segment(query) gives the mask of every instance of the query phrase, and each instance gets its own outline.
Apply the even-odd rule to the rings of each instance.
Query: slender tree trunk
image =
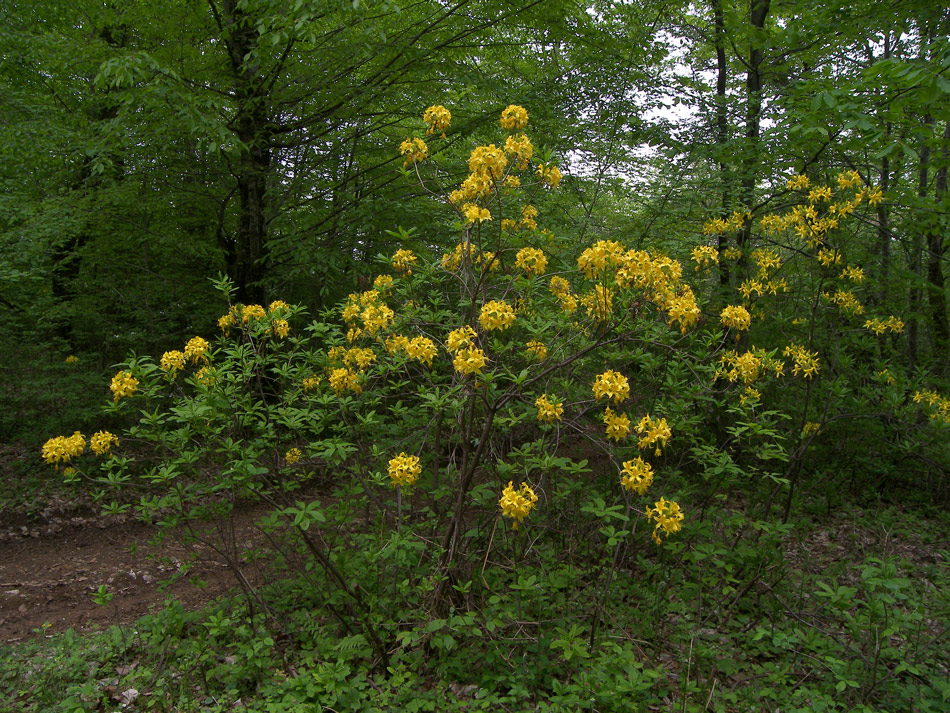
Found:
[[[886,201],[881,201],[877,207],[879,252],[880,256],[879,281],[880,291],[879,301],[883,305],[885,304],[889,293],[890,262],[891,258],[890,253],[891,242],[889,217],[890,209]],[[886,195],[890,187],[891,170],[889,156],[885,155],[881,160],[881,164],[879,184],[883,193]],[[890,32],[886,32],[884,42],[884,59],[889,60],[891,55],[890,38]],[[886,122],[884,138],[886,144],[890,139],[892,128],[891,122]]]
[[[770,0],[750,0],[750,23],[752,30],[747,67],[746,86],[747,92],[746,103],[746,124],[742,184],[742,203],[746,211],[751,212],[755,204],[755,191],[759,169],[759,148],[762,105],[762,78],[761,69],[765,54],[759,35],[764,26],[770,7]],[[746,258],[745,248],[751,236],[752,221],[748,221],[739,234],[739,248],[743,251],[739,269],[744,268]]]
[[[946,290],[943,269],[944,254],[943,235],[939,218],[927,221],[928,228],[927,237],[927,278],[929,283],[928,296],[929,315],[933,334],[933,344],[935,363],[939,365],[945,364],[949,340]],[[935,208],[939,206],[945,197],[947,190],[947,177],[948,141],[950,141],[950,122],[946,122],[942,138],[941,159],[935,178],[934,198]]]
[[[728,140],[728,126],[726,90],[727,86],[727,64],[725,50],[725,27],[722,0],[712,0],[715,32],[714,39],[717,61],[717,80],[715,104],[716,109],[717,145],[719,170],[721,187],[721,217],[725,218],[728,214],[731,203],[729,174],[725,159],[726,144]],[[720,265],[720,284],[724,290],[730,285],[730,271],[727,263],[723,261]],[[727,247],[725,234],[719,234],[718,239],[718,247],[720,254]]]
[[[909,301],[910,313],[908,321],[908,367],[911,371],[917,366],[919,359],[919,315],[922,304],[922,291],[919,285],[919,280],[915,280],[915,285],[910,289]],[[929,167],[931,152],[931,147],[928,139],[924,138],[919,156],[918,177],[918,198],[923,199],[927,195],[929,180]],[[919,230],[913,230],[912,235],[910,262],[911,271],[919,278],[922,274],[923,237]],[[934,121],[930,115],[924,117],[923,124],[927,126],[932,126]]]
[[[237,227],[229,269],[240,300],[249,303],[259,303],[264,301],[262,281],[266,270],[267,244],[267,182],[271,167],[269,120],[266,107],[266,91],[257,61],[253,59],[253,53],[257,48],[257,28],[237,0],[223,0],[219,12],[212,2],[212,8],[222,27],[235,85],[234,90],[236,113],[231,125],[235,135],[241,143],[240,155],[233,168],[239,202]]]

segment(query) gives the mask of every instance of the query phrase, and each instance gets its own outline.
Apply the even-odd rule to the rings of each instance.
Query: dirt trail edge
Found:
[[[78,631],[117,624],[127,624],[163,605],[168,596],[174,597],[188,609],[197,609],[216,597],[226,594],[237,585],[233,574],[213,552],[198,544],[184,546],[178,537],[171,535],[158,546],[150,545],[157,529],[131,520],[124,522],[93,517],[74,517],[69,519],[30,525],[5,524],[0,533],[0,643],[15,644],[44,634],[64,631],[71,627]],[[240,545],[251,546],[261,541],[263,536],[253,525],[266,511],[263,507],[248,507],[234,515],[236,540]],[[195,553],[199,557],[187,574],[169,585],[165,585]],[[114,596],[109,603],[102,605],[94,602],[94,596],[101,584]]]

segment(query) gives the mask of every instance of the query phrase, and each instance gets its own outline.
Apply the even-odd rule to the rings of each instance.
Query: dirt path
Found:
[[[161,605],[171,595],[189,609],[198,608],[233,588],[237,581],[218,556],[199,545],[182,545],[178,538],[171,537],[157,547],[150,544],[156,529],[131,521],[124,522],[74,514],[35,520],[27,524],[0,521],[0,643],[17,643],[46,633],[130,623]],[[248,508],[235,516],[236,539],[239,544],[251,546],[262,537],[253,525],[263,512],[262,508]],[[95,604],[93,595],[104,584],[114,598],[106,605]],[[199,558],[186,575],[170,584],[166,584],[195,553]]]

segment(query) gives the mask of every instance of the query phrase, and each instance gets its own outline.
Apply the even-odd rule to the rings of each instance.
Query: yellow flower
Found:
[[[562,174],[557,166],[544,163],[540,163],[536,169],[536,173],[541,180],[543,184],[553,188],[557,187],[562,178]]]
[[[388,472],[393,487],[408,487],[413,485],[417,480],[421,472],[421,467],[419,457],[402,452],[388,462]]]
[[[506,139],[505,146],[505,151],[512,156],[513,160],[519,170],[527,168],[529,160],[533,154],[533,145],[529,138],[523,134],[510,136]]]
[[[441,105],[435,105],[427,108],[424,113],[423,118],[428,127],[426,134],[431,135],[439,133],[445,138],[445,130],[450,127],[451,113],[447,108]]]
[[[305,392],[311,391],[317,387],[321,382],[320,377],[310,376],[303,379],[303,388]]]
[[[404,167],[426,159],[428,155],[428,148],[424,140],[410,137],[405,139],[400,146],[400,151],[401,155],[405,156]]]
[[[68,437],[60,436],[49,439],[42,448],[42,456],[45,462],[49,464],[56,464],[69,462],[71,458],[83,454],[85,447],[85,439],[79,431],[75,431],[73,435]]]
[[[416,257],[411,250],[401,249],[395,252],[392,259],[392,264],[394,268],[411,276],[411,270],[412,266],[416,261]]]
[[[492,220],[491,212],[486,208],[480,207],[473,203],[466,203],[462,208],[462,212],[465,218],[467,224],[479,223]]]
[[[90,437],[89,445],[94,454],[99,455],[108,454],[112,445],[118,445],[118,437],[107,431],[98,431]]]
[[[714,247],[706,245],[693,247],[691,254],[692,260],[697,263],[695,270],[699,270],[702,267],[708,266],[712,264],[718,264],[719,260],[718,251]]]
[[[519,250],[516,256],[515,266],[530,275],[543,275],[547,266],[547,259],[542,250],[530,247],[526,247]]]
[[[431,367],[433,359],[437,352],[435,343],[429,338],[422,336],[418,336],[407,342],[405,349],[408,355]]]
[[[514,322],[516,317],[512,308],[504,300],[492,300],[483,305],[480,312],[479,321],[482,326],[489,331],[498,329],[503,330],[509,328]]]
[[[458,351],[453,361],[453,365],[456,371],[462,374],[478,374],[486,366],[487,360],[482,350],[478,348],[470,347],[461,349]]]
[[[724,308],[721,312],[721,322],[725,327],[742,331],[748,330],[751,323],[751,317],[746,307],[729,305]]]
[[[175,373],[178,369],[184,368],[185,364],[185,356],[181,351],[173,350],[164,353],[160,361],[160,368],[164,371],[168,373],[173,377]]]
[[[802,175],[797,175],[787,181],[787,188],[790,190],[804,190],[809,188],[810,183],[809,178],[805,175],[801,174]]]
[[[666,443],[673,436],[665,418],[655,420],[648,414],[640,420],[635,428],[636,432],[641,435],[637,446],[642,449],[655,445],[655,453],[658,457],[662,452],[661,447],[665,447]]]
[[[204,386],[210,386],[216,382],[215,370],[208,366],[203,366],[196,372],[195,377],[196,382]]]
[[[535,404],[537,408],[537,419],[542,422],[553,423],[561,420],[563,413],[563,404],[559,401],[551,401],[546,393],[536,399]]]
[[[66,356],[65,363],[70,364],[76,363],[80,361],[78,357],[74,355]]]
[[[523,482],[520,489],[516,491],[513,486],[513,482],[510,480],[499,501],[499,506],[503,516],[513,520],[513,529],[517,529],[519,524],[525,519],[538,501],[538,497],[530,486]]]
[[[804,378],[811,378],[818,372],[820,365],[817,352],[811,352],[801,346],[795,344],[791,344],[785,348],[783,355],[792,357],[794,361],[793,372],[794,375],[802,374]]]
[[[856,283],[862,283],[865,277],[862,267],[850,266],[843,269],[841,276],[842,280],[846,278]]]
[[[209,343],[201,337],[197,336],[191,339],[186,343],[184,351],[184,358],[190,360],[193,364],[197,364],[199,360],[203,358],[210,348]]]
[[[349,390],[357,394],[362,394],[362,386],[357,373],[346,368],[335,368],[330,373],[329,382],[331,387],[337,395],[341,395],[344,391]]]
[[[110,385],[110,389],[116,402],[121,398],[133,395],[137,389],[139,381],[135,378],[127,371],[119,371],[113,378]]]
[[[809,193],[808,198],[809,203],[815,203],[819,201],[830,201],[832,197],[832,192],[830,187],[826,186],[814,187]]]
[[[501,113],[500,125],[507,130],[520,130],[525,128],[528,122],[528,113],[523,107],[516,105],[510,105]]]
[[[615,414],[609,406],[605,411],[603,418],[606,428],[606,435],[611,438],[618,442],[630,434],[630,418],[623,414]]]
[[[530,358],[536,359],[538,361],[543,361],[547,355],[547,350],[544,344],[539,341],[529,341],[526,345],[526,350]]]
[[[474,346],[474,341],[477,335],[474,329],[470,326],[464,326],[449,333],[446,343],[446,347],[448,351],[454,354],[465,348],[470,348]]]
[[[488,181],[501,179],[504,174],[508,164],[508,160],[503,149],[497,147],[493,144],[486,146],[479,146],[474,149],[469,158],[468,166],[471,174],[478,179]]]
[[[820,435],[821,431],[821,424],[814,422],[806,422],[803,427],[802,432],[803,436],[816,436]]]
[[[391,287],[393,283],[393,279],[391,275],[379,274],[374,280],[374,288],[379,291],[384,291]]]
[[[275,319],[272,324],[272,329],[275,335],[282,339],[287,337],[289,333],[289,323],[284,319]]]
[[[271,313],[289,310],[290,306],[282,300],[275,300],[270,303],[268,307],[268,312]]]
[[[593,385],[592,389],[596,399],[609,398],[613,399],[615,403],[619,403],[629,396],[629,383],[626,377],[612,370],[607,370],[597,376]]]
[[[285,460],[288,465],[293,465],[297,463],[301,460],[303,455],[300,449],[295,447],[288,450],[285,454]]]
[[[608,322],[612,314],[612,298],[613,294],[610,289],[601,284],[596,284],[591,292],[587,293],[581,297],[581,302],[585,306],[588,316],[601,322]]]
[[[628,461],[624,461],[621,473],[621,484],[627,491],[634,491],[643,496],[653,482],[654,476],[651,465],[638,456],[634,460]]]
[[[551,277],[549,284],[549,289],[554,296],[559,296],[570,293],[570,284],[565,278],[556,275]]]
[[[256,305],[250,305],[242,306],[241,311],[241,316],[243,324],[247,324],[253,321],[258,321],[262,319],[266,316],[266,310],[260,305],[254,304]]]
[[[653,508],[647,508],[646,514],[649,521],[656,521],[653,534],[653,538],[656,544],[661,544],[660,530],[662,530],[667,536],[681,530],[681,526],[684,516],[678,504],[674,501],[666,501],[662,496],[659,501],[655,502]]]

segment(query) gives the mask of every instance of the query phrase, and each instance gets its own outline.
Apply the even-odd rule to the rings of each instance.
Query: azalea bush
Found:
[[[616,571],[680,555],[692,539],[720,536],[696,524],[711,512],[732,510],[740,498],[749,506],[734,541],[762,530],[779,492],[790,502],[808,447],[833,421],[842,381],[885,398],[893,383],[879,370],[875,384],[859,383],[845,370],[856,349],[880,332],[901,332],[898,317],[866,315],[849,285],[863,282],[861,267],[846,262],[845,218],[882,197],[852,172],[838,179],[839,200],[797,176],[787,186],[803,198],[785,213],[760,220],[761,233],[720,250],[704,242],[686,260],[604,239],[579,247],[539,210],[563,178],[551,156],[536,157],[524,107],[510,106],[501,114],[499,142],[474,148],[461,175],[431,159],[430,145],[451,130],[451,111],[436,105],[426,111],[420,130],[401,144],[405,172],[455,214],[458,241],[445,252],[381,254],[373,285],[316,319],[279,299],[266,306],[235,303],[228,279],[217,281],[227,305],[215,337],[197,337],[159,357],[131,357],[112,378],[109,411],[136,415],[136,424],[119,434],[99,430],[88,441],[80,432],[50,439],[41,455],[71,480],[90,483],[108,512],[134,511],[142,518],[208,541],[230,564],[249,597],[279,628],[277,605],[244,575],[248,557],[230,538],[208,529],[246,501],[269,503],[267,559],[306,580],[345,630],[359,629],[384,664],[395,642],[420,643],[398,632],[422,626],[426,645],[453,646],[424,627],[455,612],[478,610],[505,588],[517,593],[518,620],[528,611],[540,618],[544,607],[529,577],[568,565],[595,570],[599,608],[579,599],[567,599],[578,625],[558,638],[561,653],[593,647]],[[707,240],[742,234],[751,217],[739,213],[707,224]],[[838,320],[867,318],[859,336],[838,339]],[[940,394],[921,390],[919,400],[946,414]],[[457,625],[475,639],[485,632],[468,619]],[[728,260],[730,292],[723,298],[721,271]],[[312,485],[335,497],[312,497]]]

